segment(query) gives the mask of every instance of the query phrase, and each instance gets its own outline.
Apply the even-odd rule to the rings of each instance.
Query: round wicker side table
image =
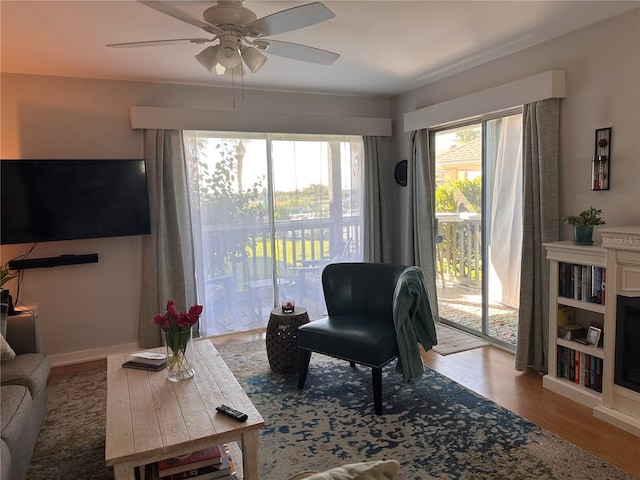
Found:
[[[297,334],[298,327],[309,322],[309,317],[306,309],[301,307],[296,306],[292,313],[283,313],[281,308],[276,308],[271,311],[266,334],[266,347],[269,364],[272,370],[276,373],[293,373],[299,371],[299,358]]]

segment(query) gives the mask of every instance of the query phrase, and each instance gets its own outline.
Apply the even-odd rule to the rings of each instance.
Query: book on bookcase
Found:
[[[558,327],[566,326],[568,325],[575,324],[576,315],[576,311],[574,307],[564,306],[559,306],[558,308],[557,323]]]
[[[227,457],[220,446],[214,446],[196,451],[189,454],[165,459],[161,461],[157,462],[159,476],[162,478],[169,478],[176,474],[180,474],[187,471],[213,466],[218,467],[222,466],[223,460],[223,455]],[[191,477],[177,477],[180,478],[193,478]]]
[[[582,352],[558,345],[557,348],[557,364],[556,377],[562,378],[600,393],[602,392],[602,372],[603,360],[598,357]]]
[[[575,264],[563,262],[559,262],[559,277],[558,294],[563,297],[593,303],[604,305],[605,301],[606,275],[606,268],[597,266]]]

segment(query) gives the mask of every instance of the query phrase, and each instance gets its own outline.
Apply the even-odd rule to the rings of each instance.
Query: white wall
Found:
[[[608,226],[640,223],[640,9],[423,87],[393,99],[294,94],[247,91],[245,103],[238,102],[238,110],[308,114],[383,117],[393,111],[395,156],[383,164],[392,232],[396,232],[391,244],[395,261],[403,261],[406,190],[393,182],[394,163],[409,156],[409,135],[403,132],[403,116],[406,112],[553,69],[566,70],[567,98],[561,102],[560,164],[560,211],[561,217],[593,205],[603,209]],[[5,158],[142,158],[142,132],[130,130],[129,107],[134,105],[193,108],[232,109],[230,91],[209,87],[1,74],[1,96],[0,155]],[[100,261],[96,264],[25,270],[19,299],[26,303],[39,303],[43,322],[45,351],[57,361],[101,355],[122,345],[136,348],[140,273],[140,237],[121,238],[44,243],[38,245],[31,257],[43,257],[64,254],[99,253]],[[595,128],[613,127],[611,191],[591,192],[589,162],[593,154]],[[2,264],[27,250],[29,245],[3,246],[0,255]],[[569,227],[562,227],[563,238],[570,238]],[[16,280],[6,285],[15,293]]]
[[[65,158],[143,158],[143,132],[130,129],[130,106],[152,106],[226,110],[232,109],[231,90],[210,87],[66,78],[27,75],[1,74],[1,137],[0,154],[2,158],[35,158],[42,159]],[[35,258],[72,254],[99,253],[99,263],[24,270],[19,300],[27,304],[38,303],[43,329],[44,349],[54,363],[64,363],[82,359],[98,358],[119,348],[137,349],[137,338],[141,267],[141,237],[113,238],[40,243],[29,257]],[[381,98],[352,97],[246,91],[244,102],[237,101],[237,109],[241,111],[300,113],[308,115],[386,117],[390,116],[390,100]],[[26,252],[32,245],[10,245],[0,248],[1,264]],[[13,280],[6,285],[15,297],[17,281]]]
[[[566,70],[566,98],[561,101],[560,148],[560,217],[576,213],[592,205],[602,209],[607,226],[640,225],[640,8],[548,42],[491,62],[400,96],[393,100],[393,123],[396,157],[393,162],[409,156],[409,134],[403,133],[403,117],[404,113],[553,69]],[[590,190],[590,161],[593,156],[595,129],[612,126],[611,169],[611,190],[598,192]],[[394,207],[399,213],[405,211],[406,189],[394,186],[397,195]],[[395,223],[391,230],[397,232],[405,232],[406,218],[401,214],[394,217]],[[403,243],[399,237],[394,243],[394,254],[399,262],[404,258]],[[561,228],[562,239],[571,239],[571,229],[563,224]],[[391,173],[394,165],[386,165]]]

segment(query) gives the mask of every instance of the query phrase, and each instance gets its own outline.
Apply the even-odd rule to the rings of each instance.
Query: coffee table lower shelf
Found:
[[[228,443],[229,452],[235,468],[235,473],[234,480],[243,480],[244,476],[243,471],[241,449],[236,442]],[[140,467],[136,467],[136,478],[143,480],[161,480],[158,472],[157,463],[149,464]],[[223,480],[228,477],[222,477]]]
[[[131,357],[123,354],[108,356],[107,369],[107,411],[105,457],[106,465],[114,467],[115,480],[136,480],[136,470],[146,473],[146,466],[169,457],[185,454],[214,445],[227,444],[236,448],[234,463],[238,472],[238,477],[247,480],[259,480],[258,442],[260,429],[264,427],[264,421],[211,342],[205,339],[193,342],[193,365],[196,374],[192,379],[176,383],[168,381],[166,371],[155,372],[123,368],[120,366]],[[238,422],[215,411],[215,407],[224,404],[248,414],[247,422]]]

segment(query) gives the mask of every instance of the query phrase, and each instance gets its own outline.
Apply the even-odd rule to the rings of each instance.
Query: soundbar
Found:
[[[35,268],[49,268],[59,266],[79,264],[94,263],[98,263],[98,254],[85,254],[81,255],[63,255],[56,257],[36,258],[32,259],[12,260],[8,264],[9,270],[21,270]]]

